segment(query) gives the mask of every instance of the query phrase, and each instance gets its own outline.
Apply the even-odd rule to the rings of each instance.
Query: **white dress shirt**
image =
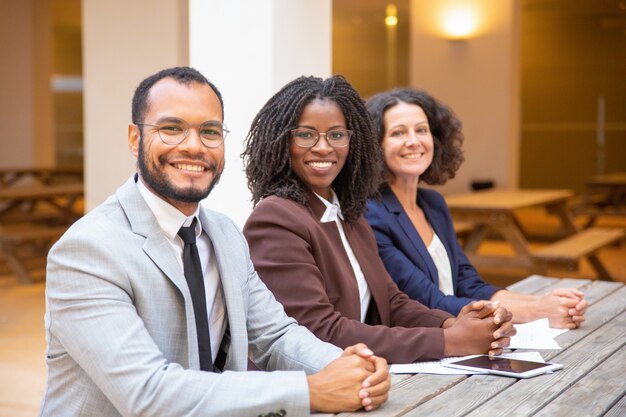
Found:
[[[335,222],[337,226],[344,248],[348,257],[356,278],[359,291],[360,300],[361,322],[364,322],[371,298],[371,293],[359,263],[345,235],[341,222],[343,219],[338,199],[333,190],[331,190],[331,197],[332,203],[317,194],[316,195],[325,205],[326,209],[320,220],[322,223]]]
[[[202,226],[199,219],[196,223],[196,241],[203,273],[210,336],[211,350],[213,362],[215,361],[226,327],[227,321],[223,291],[212,244],[207,234],[202,232]],[[198,215],[200,205],[192,216],[186,216],[176,208],[150,191],[140,179],[137,183],[138,189],[156,218],[169,243],[175,252],[181,268],[184,272],[182,257],[185,244],[178,234],[179,229],[183,226],[188,227]]]
[[[454,295],[451,266],[447,252],[443,244],[437,234],[433,230],[433,238],[429,246],[427,247],[428,251],[434,262],[438,272],[438,286],[441,292],[447,295]]]

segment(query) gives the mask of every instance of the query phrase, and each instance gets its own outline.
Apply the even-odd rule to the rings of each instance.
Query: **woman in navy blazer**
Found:
[[[387,270],[400,289],[413,298],[432,308],[439,308],[456,315],[469,301],[480,299],[499,301],[512,312],[514,322],[525,322],[548,316],[552,327],[575,328],[583,321],[587,303],[583,298],[584,294],[575,289],[558,289],[540,297],[525,295],[498,288],[483,281],[463,252],[457,240],[449,210],[442,196],[434,190],[418,187],[419,181],[438,186],[454,176],[463,160],[461,148],[463,137],[460,121],[448,107],[423,91],[408,89],[396,89],[373,96],[367,103],[385,158],[387,181],[382,190],[382,198],[369,200],[366,217],[375,232],[380,256]]]
[[[417,199],[429,223],[440,238],[449,256],[452,269],[454,295],[445,295],[438,289],[438,272],[434,262],[426,246],[393,192],[388,186],[382,190],[382,201],[369,200],[366,216],[375,233],[380,255],[388,271],[401,290],[426,305],[456,314],[468,303],[477,299],[490,299],[498,289],[482,280],[461,249],[457,241],[452,221],[446,203],[440,194],[433,190],[420,188]]]

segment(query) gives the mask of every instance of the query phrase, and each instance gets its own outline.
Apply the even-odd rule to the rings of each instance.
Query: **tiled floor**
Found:
[[[40,401],[44,390],[46,373],[44,360],[45,348],[43,316],[44,312],[44,298],[45,284],[41,282],[31,285],[19,285],[14,277],[9,275],[0,275],[0,417],[33,417],[37,415]],[[620,246],[609,248],[600,253],[600,257],[610,271],[618,280],[626,282],[626,243]],[[480,271],[497,285],[505,286],[527,275],[524,271],[509,271],[506,275],[501,271]],[[549,276],[593,277],[593,271],[584,262],[580,271],[576,273],[557,271],[550,271]],[[550,227],[551,223],[539,215],[529,213],[524,216],[530,221],[531,228],[542,230],[546,227]],[[485,250],[491,253],[506,253],[508,249],[500,241],[487,244]],[[626,228],[626,218],[600,223],[600,225],[612,225]]]

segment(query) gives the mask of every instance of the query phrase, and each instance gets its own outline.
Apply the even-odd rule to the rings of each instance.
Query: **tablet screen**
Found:
[[[522,373],[552,365],[551,364],[526,361],[506,358],[485,356],[478,356],[476,357],[454,362],[454,364],[474,367],[488,370],[509,372],[516,373]]]

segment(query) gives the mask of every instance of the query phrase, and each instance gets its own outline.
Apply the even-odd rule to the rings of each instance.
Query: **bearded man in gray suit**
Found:
[[[196,70],[182,67],[163,70],[140,83],[133,99],[133,122],[128,129],[128,144],[138,161],[138,171],[105,202],[75,223],[51,250],[48,259],[45,320],[46,326],[48,378],[40,416],[239,416],[260,415],[293,416],[308,415],[311,410],[333,412],[376,408],[386,400],[390,383],[386,363],[361,344],[342,350],[320,341],[286,314],[281,306],[256,275],[244,238],[229,218],[198,205],[217,182],[224,166],[223,102],[218,89]],[[196,237],[198,276],[205,294],[199,296],[187,283],[186,244],[177,233],[181,227],[191,227]],[[278,372],[246,372],[249,358],[260,369]],[[196,318],[204,318],[204,332]]]

